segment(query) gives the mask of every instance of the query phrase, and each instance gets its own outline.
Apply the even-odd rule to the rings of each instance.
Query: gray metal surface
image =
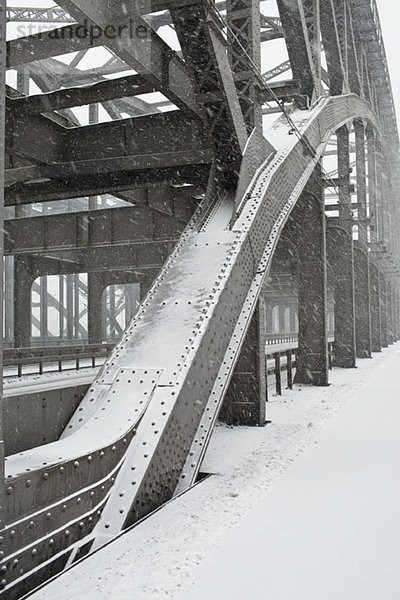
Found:
[[[100,521],[88,532],[83,526],[79,542],[77,535],[64,536],[60,553],[72,549],[70,560],[79,555],[79,548],[90,542],[96,548],[173,495],[175,489],[183,490],[194,480],[250,319],[280,231],[332,133],[336,128],[356,116],[362,116],[374,124],[374,117],[366,104],[357,97],[349,96],[325,99],[310,114],[299,111],[291,117],[316,150],[314,155],[304,151],[303,139],[287,135],[290,127],[283,118],[270,133],[269,138],[277,151],[273,159],[259,169],[239,210],[239,215],[230,230],[229,225],[231,214],[225,207],[234,200],[225,196],[206,224],[200,225],[193,220],[147,296],[141,309],[87,394],[58,442],[7,458],[7,511],[11,528],[14,520],[30,513],[34,493],[36,511],[44,510],[48,504],[62,505],[69,494],[78,494],[83,486],[92,489],[112,472],[114,481],[102,505]],[[6,589],[13,587],[12,579]]]
[[[282,229],[312,173],[318,171],[326,146],[338,129],[338,179],[333,181],[327,172],[320,188],[338,189],[337,221],[326,206],[332,225],[345,228],[352,247],[352,218],[367,221],[367,240],[380,268],[372,270],[374,314],[379,316],[379,332],[374,331],[374,344],[385,345],[395,338],[397,275],[392,274],[400,252],[392,224],[400,222],[396,198],[398,178],[385,164],[398,164],[398,143],[384,50],[374,2],[296,0],[288,11],[288,3],[278,0],[280,19],[260,18],[265,40],[283,37],[290,60],[260,75],[260,23],[258,2],[230,0],[226,5],[226,19],[206,2],[153,2],[151,10],[170,8],[167,25],[175,28],[182,53],[172,50],[140,15],[150,11],[145,1],[123,16],[146,26],[147,40],[106,40],[113,55],[99,70],[78,68],[88,49],[83,41],[60,44],[64,52],[79,50],[69,66],[53,58],[56,46],[37,37],[7,44],[9,65],[17,68],[17,89],[9,88],[6,204],[8,212],[6,252],[14,253],[15,340],[21,345],[29,344],[31,287],[37,277],[72,273],[66,292],[67,332],[79,331],[79,316],[71,309],[80,292],[77,272],[88,272],[89,338],[101,343],[101,289],[128,276],[148,291],[137,314],[56,441],[56,437],[71,408],[71,398],[49,417],[47,444],[38,446],[44,426],[32,433],[33,422],[48,409],[39,398],[55,385],[50,381],[22,400],[7,418],[17,432],[13,454],[7,457],[4,511],[6,522],[1,534],[1,588],[7,600],[18,597],[103,544],[178,493],[186,490],[195,481],[216,419],[256,309]],[[122,17],[112,3],[63,0],[60,4],[77,19],[103,26]],[[25,205],[74,198],[88,195],[87,212],[37,217],[35,233]],[[353,202],[350,176],[351,122],[362,119],[368,138],[368,207],[365,198],[365,156],[358,128],[357,149],[358,204]],[[43,340],[49,335],[48,282],[44,277],[36,285],[40,299],[38,323]],[[161,91],[178,109],[168,114],[149,114],[162,107],[136,98],[136,92]],[[95,194],[112,192],[136,206],[96,212]],[[284,114],[263,137],[261,130],[262,103],[273,100]],[[268,87],[268,80],[291,68],[295,82]],[[91,103],[88,125],[83,126],[71,109]],[[138,70],[114,85],[105,79],[131,68]],[[98,124],[99,102],[115,122]],[[181,235],[199,199],[205,192],[205,199]],[[115,333],[115,303],[110,301],[111,327]],[[327,73],[321,67],[321,38],[325,50]],[[278,98],[294,101],[289,115]],[[30,80],[43,93],[29,97]],[[179,194],[188,183],[198,192]],[[35,50],[43,61],[30,63]],[[30,444],[20,445],[23,430]],[[71,385],[67,396],[80,393]],[[19,425],[21,411],[28,423]],[[74,85],[96,84],[81,90]],[[0,59],[5,68],[5,47]],[[300,329],[299,346],[305,341]]]

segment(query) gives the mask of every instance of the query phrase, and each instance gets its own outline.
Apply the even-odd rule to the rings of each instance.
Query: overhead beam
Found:
[[[263,78],[265,82],[266,82],[274,78],[279,75],[284,73],[290,70],[291,68],[291,64],[289,60],[288,60],[272,68],[262,74]]]
[[[142,94],[153,92],[154,90],[150,84],[139,75],[131,75],[114,80],[106,81],[95,84],[85,87],[76,87],[40,95],[31,96],[10,100],[9,103],[10,108],[22,115],[29,115],[35,113],[41,113],[73,107],[108,101],[120,98],[126,98]]]
[[[310,43],[306,29],[306,24],[304,21],[302,12],[303,0],[299,0],[289,4],[284,0],[277,0],[277,4],[285,33],[285,40],[291,67],[294,79],[301,81],[304,95],[305,93],[310,99],[316,85],[315,76],[313,72],[314,68],[313,61],[309,51]]]
[[[198,164],[182,165],[166,168],[153,168],[131,171],[122,171],[109,174],[75,177],[70,179],[45,181],[41,183],[20,184],[7,188],[5,192],[5,206],[24,205],[41,202],[46,202],[106,194],[107,193],[113,194],[141,187],[145,187],[157,183],[168,182],[174,185],[179,185],[188,183],[204,187],[208,177],[210,165],[202,162]]]
[[[129,271],[159,268],[163,265],[171,253],[179,237],[174,240],[166,241],[142,242],[134,244],[130,243],[105,247],[87,247],[83,249],[51,251],[39,256],[29,255],[29,261],[33,280],[40,276],[79,273],[116,271],[120,270]]]
[[[200,119],[190,117],[181,110],[123,119],[111,122],[66,129],[58,125],[42,115],[24,116],[15,111],[8,110],[8,130],[7,135],[9,156],[22,157],[26,160],[41,164],[69,162],[150,154],[161,154],[174,152],[195,151],[210,148],[211,144]],[[25,164],[8,161],[7,167],[21,166]],[[29,172],[27,177],[32,178]],[[18,180],[24,181],[24,177]]]
[[[66,133],[65,150],[63,160],[53,162],[64,162],[75,161],[148,154],[161,154],[173,152],[195,151],[211,147],[211,142],[203,124],[200,119],[192,118],[181,111],[169,112],[130,118],[112,122],[86,126],[69,130]]]
[[[70,53],[89,49],[89,47],[97,47],[103,45],[103,40],[99,38],[94,40],[89,45],[89,40],[71,34],[71,25],[54,30],[55,33],[47,31],[18,38],[7,42],[7,68],[14,68],[18,66]]]
[[[71,23],[75,21],[62,9],[58,7],[45,8],[23,7],[6,7],[6,20],[9,22],[26,22],[49,23],[63,23],[67,22]]]
[[[11,111],[8,106],[6,117],[6,140],[7,144],[6,148],[8,157],[6,164],[9,168],[28,162],[41,163],[57,162],[61,160],[65,149],[65,137],[66,131],[63,127],[41,115],[31,115],[29,119]]]
[[[131,68],[122,61],[116,57],[111,57],[103,66],[89,69],[82,71],[77,70],[69,71],[66,65],[53,58],[48,59],[39,63],[32,63],[29,67],[29,73],[38,77],[45,73],[46,77],[51,83],[52,89],[56,90],[62,87],[71,88],[76,86],[93,84],[98,82],[108,76],[113,75],[131,70]]]
[[[259,96],[262,102],[268,102],[273,101],[277,99],[280,100],[291,101],[295,97],[302,93],[302,89],[301,85],[299,81],[291,80],[286,81],[274,82],[268,85],[268,89],[259,92]]]
[[[103,173],[112,174],[117,174],[122,172],[141,171],[148,169],[161,169],[176,166],[207,164],[212,161],[213,153],[206,149],[196,151],[192,150],[188,151],[129,156],[60,163],[23,167],[6,171],[6,186],[10,187],[16,184],[25,183],[40,180],[65,180],[82,177],[95,177]]]
[[[104,42],[110,49],[126,63],[145,77],[154,88],[159,90],[172,100],[178,107],[189,109],[196,113],[200,110],[197,101],[191,77],[185,64],[155,32],[138,16],[134,3],[126,3],[126,12],[121,23],[121,12],[119,5],[112,3],[103,4],[92,2],[88,3],[87,0],[60,0],[60,5],[80,23],[84,23],[86,18],[90,25],[95,25],[108,35],[103,36]],[[110,23],[118,30],[118,34],[110,33]]]
[[[163,214],[148,207],[138,206],[127,206],[118,208],[34,217],[14,219],[5,221],[5,255],[45,253],[49,251],[64,250],[86,248],[87,246],[100,247],[114,246],[129,243],[133,244],[145,241],[174,240],[181,234],[186,222],[177,216]],[[197,204],[193,201],[193,212]]]

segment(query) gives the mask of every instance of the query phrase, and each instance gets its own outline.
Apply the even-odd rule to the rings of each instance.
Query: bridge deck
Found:
[[[286,390],[281,398],[271,397],[268,413],[273,423],[264,429],[216,427],[202,470],[215,474],[106,547],[34,595],[34,600],[67,600],[73,596],[77,600],[121,600],[130,597],[157,600],[167,597],[189,600],[212,598],[235,600],[265,598],[278,599],[363,598],[370,600],[380,597],[394,600],[400,588],[397,543],[399,535],[398,514],[400,484],[397,462],[399,452],[398,425],[400,418],[395,374],[400,354],[400,346],[396,345],[375,356],[373,361],[361,360],[357,370],[333,369],[331,386],[324,388],[297,388],[292,392]]]

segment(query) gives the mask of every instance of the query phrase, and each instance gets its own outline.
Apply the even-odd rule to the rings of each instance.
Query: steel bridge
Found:
[[[288,382],[327,386],[331,365],[349,369],[400,338],[399,267],[399,141],[389,74],[375,0],[229,0],[215,3],[208,0],[131,0],[127,2],[61,0],[51,8],[16,7],[0,2],[1,84],[0,130],[4,216],[4,390],[1,438],[1,595],[16,600],[94,551],[195,483],[217,417],[232,425],[265,425],[268,378],[275,374],[278,394],[284,367]]]

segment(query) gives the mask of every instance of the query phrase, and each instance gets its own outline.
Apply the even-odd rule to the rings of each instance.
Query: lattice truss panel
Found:
[[[6,512],[9,521],[2,534],[8,554],[0,564],[9,598],[16,597],[25,578],[31,577],[30,588],[99,546],[179,492],[185,490],[195,479],[237,357],[269,266],[275,244],[291,210],[336,128],[356,117],[365,118],[377,126],[368,106],[355,95],[324,99],[312,112],[296,111],[292,116],[293,122],[302,134],[302,139],[290,134],[291,126],[281,118],[269,133],[269,139],[275,148],[275,155],[258,170],[239,207],[234,224],[230,227],[232,198],[224,195],[206,221],[194,217],[144,301],[140,310],[93,384],[68,425],[60,441],[9,457],[6,463]]]

